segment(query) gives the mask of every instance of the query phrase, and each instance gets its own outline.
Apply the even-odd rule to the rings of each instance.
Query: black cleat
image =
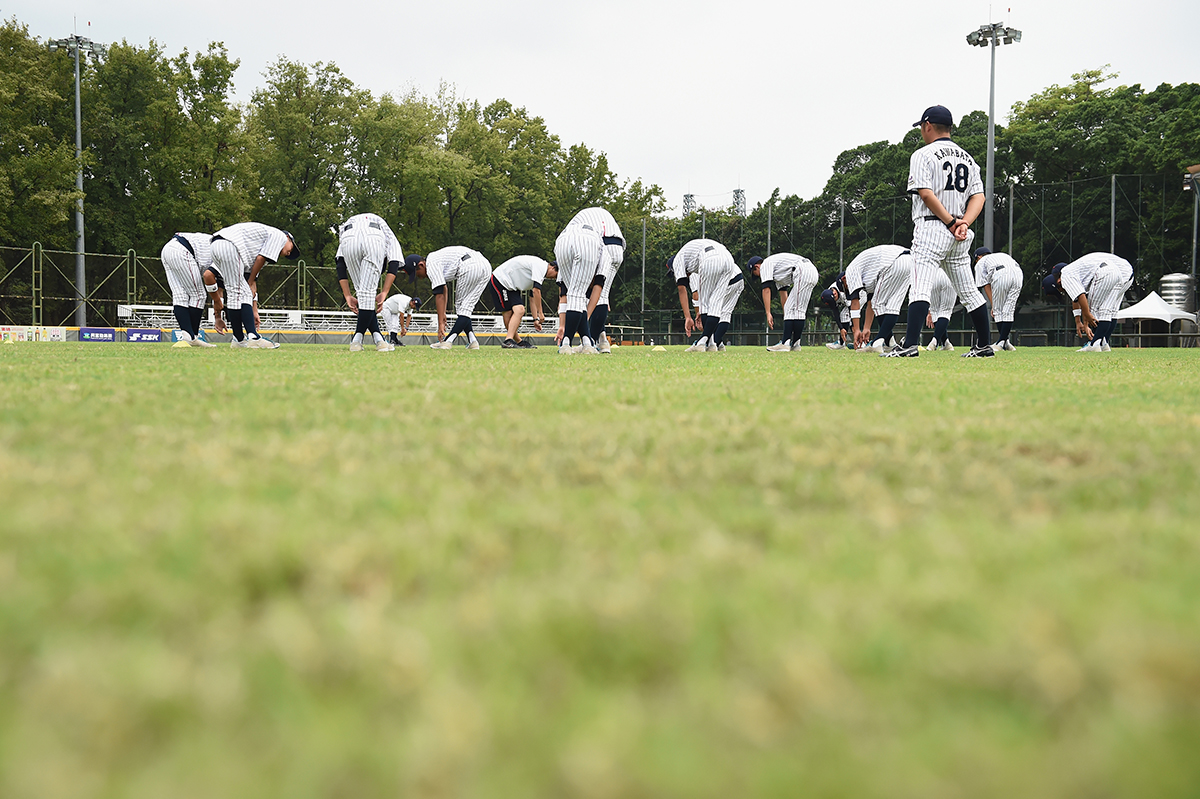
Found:
[[[519,348],[519,345],[511,339],[505,339],[502,343],[501,347],[505,349],[510,349]]]
[[[517,344],[517,348],[529,349],[533,349],[538,347],[528,339],[521,339]]]
[[[973,345],[969,351],[960,357],[968,358],[989,357],[994,357],[995,353],[991,345],[986,345],[982,347],[978,347]]]
[[[881,357],[898,358],[914,358],[919,357],[920,349],[917,345],[912,346],[899,347],[885,353],[881,353]]]

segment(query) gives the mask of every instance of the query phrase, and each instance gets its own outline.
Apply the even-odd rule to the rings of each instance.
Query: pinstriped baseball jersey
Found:
[[[479,300],[491,275],[491,266],[487,259],[479,252],[463,246],[450,246],[433,252],[426,256],[426,271],[433,289],[451,282],[455,282],[455,313],[460,316],[470,316]]]
[[[538,256],[528,255],[519,255],[505,261],[493,271],[493,275],[502,286],[513,291],[528,291],[535,286],[540,286],[545,279],[548,267],[548,262]]]
[[[993,253],[980,258],[975,265],[976,286],[982,287],[993,283],[996,277],[1005,271],[1021,273],[1020,267],[1012,257],[1004,253]]]
[[[243,272],[248,272],[259,254],[269,263],[275,263],[279,258],[283,248],[287,245],[288,238],[282,230],[261,223],[247,222],[231,225],[216,232],[213,238],[219,238],[233,243],[237,249],[240,259],[240,267]]]
[[[715,247],[728,253],[725,247],[716,241],[707,239],[696,239],[688,242],[680,249],[674,257],[673,266],[673,272],[677,284],[689,276],[698,273],[701,259],[705,252]]]
[[[865,250],[853,259],[846,269],[846,286],[852,298],[860,289],[865,289],[868,294],[873,294],[876,289],[877,278],[879,271],[891,265],[905,251],[904,247],[897,245],[878,245]]]
[[[875,290],[871,298],[871,303],[877,316],[892,314],[898,314],[910,287],[913,263],[911,254],[903,252],[889,264],[882,265],[876,274]]]
[[[694,273],[689,276],[689,292],[693,295],[695,295],[693,301],[693,307],[697,309],[701,308],[699,299],[700,279],[698,273]]]
[[[759,265],[761,283],[773,282],[777,289],[788,289],[794,284],[797,273],[808,260],[801,256],[789,253],[778,253],[767,257]]]
[[[833,292],[838,316],[840,322],[848,324],[850,321],[850,305],[849,298],[846,291],[842,287],[839,280],[836,280],[826,289]]]
[[[204,269],[211,265],[211,235],[199,233],[177,233],[162,249],[161,258],[172,294],[172,304],[187,307],[204,308],[206,300],[206,293],[201,274]]]
[[[949,139],[937,140],[920,148],[911,155],[907,190],[912,196],[912,216],[915,223],[933,214],[918,193],[919,189],[930,189],[949,213],[956,217],[962,217],[971,196],[984,193],[978,165],[968,153]]]
[[[380,278],[386,263],[403,261],[404,256],[396,237],[384,220],[375,214],[365,213],[350,218],[340,228],[339,246],[336,255],[344,261],[351,281],[355,288],[360,309],[369,309],[374,307],[379,288]]]
[[[1086,255],[1064,266],[1061,273],[1061,283],[1064,291],[1071,300],[1077,300],[1080,294],[1088,293],[1095,277],[1100,268],[1106,264],[1112,263],[1124,264],[1132,272],[1132,268],[1127,261],[1111,253],[1101,252],[1094,252]]]
[[[930,300],[930,314],[934,320],[950,317],[958,297],[954,287],[948,276],[941,270],[934,271]]]
[[[606,209],[598,207],[590,207],[580,211],[570,220],[569,225],[588,225],[603,238],[615,238],[621,240],[620,244],[623,251],[624,245],[624,237],[618,224],[612,214]]]

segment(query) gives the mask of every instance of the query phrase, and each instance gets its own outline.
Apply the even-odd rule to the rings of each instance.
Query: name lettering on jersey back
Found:
[[[954,158],[964,160],[973,161],[972,157],[964,151],[956,147],[943,147],[934,152],[935,159]]]

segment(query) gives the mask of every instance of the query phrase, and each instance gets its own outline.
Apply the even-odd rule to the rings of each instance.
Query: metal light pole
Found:
[[[1019,30],[1004,27],[1002,22],[983,25],[968,34],[966,38],[968,44],[974,46],[991,47],[991,65],[985,187],[984,247],[994,249],[993,227],[994,217],[994,154],[995,52],[1001,41],[1005,44],[1020,42],[1022,34]]]
[[[76,183],[78,195],[75,217],[76,225],[76,299],[75,322],[78,327],[86,327],[86,299],[85,246],[83,199],[82,131],[81,122],[80,75],[80,63],[81,53],[90,54],[97,58],[107,56],[107,47],[75,34],[68,38],[49,41],[49,50],[53,52],[64,48],[74,59],[76,147],[77,170]]]

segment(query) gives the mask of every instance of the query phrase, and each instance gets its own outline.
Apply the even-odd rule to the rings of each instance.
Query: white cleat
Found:
[[[600,353],[595,347],[590,344],[586,344],[580,349],[580,354],[589,355],[596,355]]]
[[[391,343],[387,341],[383,341],[376,345],[376,352],[391,352],[395,350],[395,346]]]
[[[1078,352],[1098,352],[1102,351],[1092,346],[1097,342],[1090,342],[1076,351]]]
[[[724,342],[723,342],[717,346],[719,352],[725,352],[726,348],[726,346]]]
[[[430,349],[441,350],[450,350],[452,346],[451,342],[448,340],[441,340],[443,341],[436,342],[430,345]]]
[[[198,348],[215,348],[216,345],[198,338],[193,338],[188,342],[190,346]]]
[[[698,342],[688,347],[683,351],[686,353],[702,352],[706,351],[705,345]]]
[[[571,348],[574,354],[578,354],[582,353],[583,349],[582,342],[580,345],[576,345]]]
[[[275,349],[279,348],[279,344],[269,339],[261,337],[248,340],[248,345],[250,348],[263,349]]]
[[[766,347],[767,352],[786,352],[790,351],[790,345],[785,342],[780,342],[778,344]]]
[[[467,345],[467,349],[472,351],[481,349],[477,339],[472,341],[469,341]]]
[[[611,345],[606,333],[601,335],[598,348],[597,349],[600,354],[611,354]]]
[[[1101,347],[1100,352],[1111,352],[1111,347],[1106,338],[1105,340],[1101,340]]]
[[[790,346],[790,352],[801,352],[801,344],[798,342]]]
[[[708,344],[704,351],[709,352],[720,352],[718,345],[714,344]]]
[[[565,344],[558,347],[558,354],[563,355],[573,355],[577,354],[574,349],[570,346]]]
[[[828,349],[833,350],[843,350],[847,348],[844,343],[840,341],[835,342],[829,342],[825,345]]]
[[[877,338],[869,344],[865,346],[863,351],[881,354],[891,350],[893,348],[886,344],[882,338]]]
[[[942,351],[947,351],[951,352],[954,351],[954,346],[948,339],[937,348]]]
[[[897,348],[899,345],[895,337],[893,335],[887,343],[886,346],[888,350]]]
[[[936,337],[933,337],[924,349],[928,352],[936,351],[938,348]]]
[[[235,339],[230,343],[231,348],[249,348],[250,346],[249,341],[244,339],[240,341]]]
[[[361,352],[364,348],[362,342],[352,342],[349,346],[349,352]]]

